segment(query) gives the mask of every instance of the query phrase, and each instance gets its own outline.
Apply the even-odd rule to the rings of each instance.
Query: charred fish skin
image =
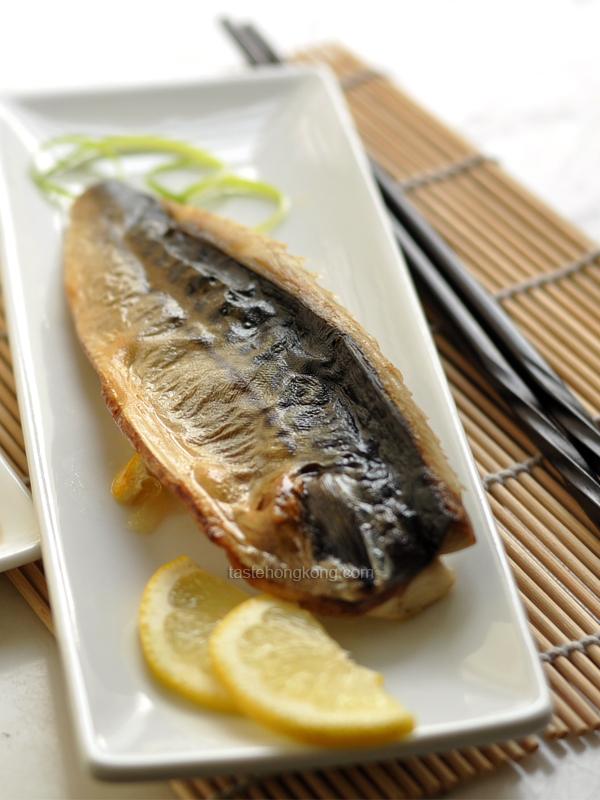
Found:
[[[401,416],[388,404],[367,360],[348,336],[342,336],[296,299],[202,241],[175,229],[164,211],[159,221],[156,208],[128,226],[127,242],[146,268],[152,286],[161,287],[165,271],[172,291],[187,319],[195,313],[205,320],[214,337],[210,346],[200,345],[205,357],[222,364],[228,352],[230,360],[239,364],[241,355],[247,359],[247,366],[232,368],[233,380],[244,389],[274,435],[285,447],[287,457],[295,459],[301,480],[299,529],[311,540],[317,562],[332,557],[359,569],[365,584],[371,572],[388,569],[394,583],[407,578],[427,564],[439,548],[451,520],[426,478],[425,467]],[[220,451],[227,463],[240,455],[230,451],[229,431],[221,429],[209,434],[213,446],[224,438],[227,448]],[[384,461],[380,454],[387,440],[396,442]],[[267,467],[266,463],[252,463],[262,474]],[[402,528],[404,535],[388,536]],[[381,552],[379,565],[373,562]]]
[[[116,181],[89,189],[74,205],[66,252],[67,287],[80,339],[102,378],[107,402],[121,427],[151,467],[186,502],[213,540],[225,548],[232,562],[260,575],[255,583],[325,613],[362,613],[400,592],[445,549],[469,544],[473,539],[455,480],[409,394],[373,341],[279,245],[230,222],[200,211],[162,204]],[[310,577],[290,580],[300,569]]]

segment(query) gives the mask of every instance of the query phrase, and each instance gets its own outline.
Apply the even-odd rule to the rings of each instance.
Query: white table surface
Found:
[[[596,240],[600,238],[600,0],[372,0],[353,10],[342,0],[305,0],[297,4],[261,1],[201,4],[198,0],[173,0],[169,3],[105,0],[101,3],[33,0],[3,4],[0,16],[0,92],[185,80],[243,67],[240,56],[218,28],[219,16],[254,20],[284,54],[313,42],[337,39],[396,80],[409,93],[477,145],[480,151],[497,157],[506,169]],[[53,638],[5,577],[0,575],[0,798],[173,798],[168,783],[110,784],[91,780],[80,765],[71,730],[58,654]],[[464,786],[449,795],[454,798],[594,798],[600,796],[600,737],[592,736],[545,745],[526,761]]]

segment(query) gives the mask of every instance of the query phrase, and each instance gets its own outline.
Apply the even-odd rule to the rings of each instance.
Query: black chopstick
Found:
[[[282,63],[283,60],[279,58],[251,24],[241,25],[237,25],[233,23],[227,18],[222,18],[221,23],[225,29],[236,42],[242,50],[247,60],[251,65],[255,66],[268,63]]]
[[[574,497],[596,525],[600,523],[600,498],[598,482],[579,452],[547,415],[530,388],[512,367],[428,258],[396,219],[392,218],[392,228],[419,290],[424,290],[444,319],[452,326],[453,336],[457,338],[490,384],[509,407],[533,442],[563,477]]]
[[[396,182],[377,164],[371,159],[372,169],[387,206],[411,237],[429,257],[439,271],[465,303],[514,368],[543,401],[546,409],[577,443],[590,466],[596,472],[600,471],[600,431],[589,414],[540,354],[519,330],[503,309],[464,266],[448,245],[410,203]]]
[[[259,33],[252,23],[247,23],[242,27],[248,39],[254,43],[256,47],[262,49],[263,57],[262,63],[283,63],[283,60],[273,48],[269,42]]]
[[[417,284],[426,291],[437,307],[452,324],[454,335],[460,338],[499,395],[503,398],[537,447],[565,480],[573,495],[596,525],[600,522],[600,484],[589,467],[600,469],[600,433],[588,413],[495,301],[466,269],[448,246],[407,200],[399,186],[375,162],[370,163],[389,211],[394,233]],[[251,24],[236,25],[225,19],[223,25],[241,48],[251,64],[280,63],[280,59]],[[553,414],[580,446],[581,453],[547,413]]]

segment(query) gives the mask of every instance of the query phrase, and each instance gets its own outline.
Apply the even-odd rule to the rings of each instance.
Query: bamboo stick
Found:
[[[0,427],[0,446],[4,452],[8,454],[10,458],[18,467],[22,475],[28,473],[27,462],[25,452],[22,446],[12,438],[5,428]]]
[[[564,656],[560,656],[553,661],[551,666],[559,673],[589,701],[596,709],[600,709],[600,690],[595,686],[593,681],[589,680],[577,667],[577,665]],[[545,651],[550,649],[550,643],[538,630],[534,629],[533,634],[537,644],[541,651]],[[598,716],[600,725],[600,714]]]
[[[600,353],[600,320],[586,308],[585,302],[577,301],[567,292],[548,282],[542,287],[530,289],[527,296],[537,303],[540,315],[551,315],[544,318],[544,323],[548,325],[548,320],[553,318],[572,333],[576,338],[576,342],[587,343],[596,353]],[[562,283],[570,283],[567,279]]]
[[[265,800],[265,798],[273,798],[274,796],[270,791],[268,782],[263,779],[252,779],[243,790],[242,794],[253,800]],[[316,796],[311,792],[310,792],[305,795],[308,798],[312,798]],[[285,793],[289,796],[294,796],[287,792]]]
[[[396,169],[396,175],[400,182],[412,174],[421,171],[419,150],[422,144],[418,139],[412,140],[409,135],[400,142],[394,136],[394,129],[389,130],[385,124],[384,120],[367,117],[354,104],[352,108],[355,118],[360,125],[362,137],[380,150],[385,152],[394,162]],[[403,158],[403,166],[399,168],[398,156],[401,151]]]
[[[473,147],[455,132],[450,129],[442,122],[436,118],[405,94],[398,91],[389,79],[383,78],[373,86],[369,83],[369,92],[382,99],[381,105],[396,109],[402,118],[412,119],[417,127],[427,132],[430,138],[439,141],[440,146],[449,158],[458,158],[462,155],[467,155],[473,152]],[[358,71],[365,66],[359,60],[349,59],[338,51],[330,50],[326,51],[317,51],[316,59],[324,58],[331,68],[336,72],[340,68],[345,76]]]
[[[381,795],[377,788],[366,774],[362,768],[357,766],[348,766],[343,769],[346,775],[359,792],[359,797],[364,797],[370,800],[380,800]]]
[[[591,267],[582,268],[579,272],[572,273],[568,278],[558,280],[553,287],[557,292],[563,292],[567,293],[575,299],[582,305],[586,307],[590,314],[594,313],[600,303],[600,287],[597,281],[592,279],[590,275]]]
[[[592,541],[590,534],[596,530],[594,526],[578,504],[569,493],[564,485],[557,479],[556,474],[550,465],[544,461],[544,467],[534,467],[532,471],[532,476],[536,480],[548,491],[552,493],[564,508],[566,514],[572,516],[578,521],[579,525],[574,527],[570,525],[568,521],[565,522],[578,537],[582,541],[586,543]],[[589,547],[593,550],[594,546],[590,543]],[[593,533],[592,536],[596,537],[598,533]]]
[[[525,756],[526,752],[520,744],[513,740],[509,742],[502,744],[501,747],[505,752],[512,760],[517,762],[522,760]]]
[[[20,424],[8,410],[5,406],[0,404],[0,425],[12,439],[19,448],[23,451],[25,450],[25,446],[22,429]]]
[[[569,644],[571,641],[552,620],[545,616],[530,600],[527,596],[523,596],[523,601],[532,625],[545,637],[552,646],[563,646]],[[597,652],[594,660],[594,647],[596,651],[600,650],[597,645],[587,647],[585,653],[577,650],[571,651],[569,658],[582,673],[600,690],[600,659]]]
[[[0,360],[0,382],[4,384],[7,389],[16,397],[16,388],[15,383],[14,376],[10,367],[4,360]]]
[[[456,773],[463,781],[470,780],[476,776],[476,770],[469,762],[462,753],[457,750],[453,750],[449,752],[442,754],[442,758]]]
[[[576,577],[590,573],[581,566],[574,575],[552,553],[537,543],[534,536],[496,500],[493,505],[496,516],[504,528],[503,540],[509,553],[544,590],[548,597],[558,598],[561,605],[567,610],[574,620],[584,616],[589,627],[588,634],[597,630],[600,613],[600,600]]]
[[[438,754],[429,754],[420,757],[419,761],[421,766],[428,770],[429,774],[433,776],[435,780],[439,781],[443,791],[448,791],[460,783],[460,778],[443,760]],[[423,781],[423,786],[426,787],[426,783]]]
[[[539,482],[538,476],[542,469],[534,467],[531,475],[523,473],[518,477],[524,491],[528,492],[539,503],[544,506],[557,521],[592,554],[597,558],[600,558],[600,539],[567,510],[559,494],[566,494],[564,487],[556,484],[556,493],[551,491]],[[515,486],[510,484],[511,490]],[[574,551],[576,548],[569,545]]]
[[[509,175],[494,163],[488,163],[477,172],[477,177],[491,193],[500,198],[510,207],[512,206],[534,229],[539,230],[550,239],[554,241],[566,260],[573,260],[581,252],[585,252],[593,249],[594,243],[572,224],[552,210],[532,193],[519,184]]]
[[[494,497],[501,502],[505,510],[512,512],[523,525],[512,529],[528,549],[533,554],[558,578],[600,618],[600,602],[592,592],[600,593],[600,559],[592,553],[586,550],[575,536],[557,520],[552,518],[543,507],[533,497],[529,496],[527,507],[517,495],[518,481],[512,477],[506,481],[513,491],[498,483],[493,483],[489,490]]]
[[[577,736],[582,736],[590,733],[590,728],[562,697],[556,691],[552,690],[551,693],[555,708],[555,712],[557,716],[568,729],[569,732]]]
[[[445,362],[449,378],[452,380],[451,390],[456,404],[463,416],[469,419],[472,423],[471,435],[477,439],[479,433],[483,434],[485,445],[489,441],[496,453],[495,458],[498,469],[503,469],[516,463],[523,463],[532,456],[524,449],[508,434],[512,423],[504,416],[504,426],[500,424],[503,420],[498,418],[497,409],[489,399],[479,393],[457,369],[449,362]],[[476,403],[470,395],[478,395]]]
[[[484,415],[456,390],[453,394],[459,410],[463,426],[475,453],[475,444],[478,448],[476,456],[485,468],[485,473],[497,473],[519,463],[525,463],[529,457],[521,451],[521,458],[514,459],[511,453],[506,450],[507,445],[512,451],[518,448],[510,447],[511,443],[501,435],[497,428],[493,427],[484,419]]]
[[[539,740],[536,735],[531,734],[521,739],[517,742],[526,755],[535,752],[539,749]]]
[[[494,770],[494,766],[481,749],[474,747],[469,747],[461,751],[463,756],[469,761],[476,771],[481,775],[485,775]]]
[[[211,782],[215,785],[214,797],[219,798],[224,797],[231,798],[236,798],[239,800],[250,800],[250,787],[252,786],[254,779],[248,776],[237,776],[233,778],[214,777]]]
[[[365,97],[363,102],[367,104],[372,103],[374,112],[378,115],[383,107],[396,117],[405,120],[415,134],[422,136],[435,151],[432,163],[443,159],[447,162],[456,161],[475,153],[475,149],[469,144],[458,138],[423,109],[406,96],[396,91],[389,82],[380,81],[359,93]]]
[[[600,575],[600,538],[584,525],[560,502],[560,498],[564,499],[564,494],[560,492],[557,485],[552,485],[552,492],[539,482],[540,471],[533,467],[530,472],[524,471],[514,478],[508,477],[501,483],[521,504],[543,522],[563,544],[576,554],[580,561],[596,574]],[[470,445],[477,462],[482,468],[482,478],[500,472],[504,469],[515,466],[509,454],[503,449],[511,442],[503,437],[492,422],[487,420],[460,392],[454,391],[454,396],[458,406],[461,419],[469,440]]]
[[[372,102],[372,93],[354,92],[348,99],[349,105],[354,117],[363,133],[365,126],[373,122],[381,123],[381,130],[386,139],[389,139],[394,147],[401,141],[400,156],[404,157],[404,144],[409,143],[415,164],[423,171],[447,164],[449,159],[447,154],[429,137],[422,136],[419,127],[415,127],[414,122],[406,117],[400,118],[394,113],[394,109],[382,104]],[[377,108],[377,115],[373,114],[375,104]]]
[[[382,767],[388,772],[391,777],[403,790],[407,796],[415,800],[419,800],[425,796],[425,790],[409,773],[399,761],[391,761],[382,763]]]
[[[13,392],[8,389],[4,384],[0,382],[0,402],[17,422],[20,424],[20,417],[16,397]]]
[[[0,339],[0,359],[5,363],[8,368],[12,371],[12,354],[10,349],[7,334]]]
[[[577,676],[572,673],[571,667],[565,667],[566,659],[560,658],[559,669],[566,673],[572,682],[597,705],[599,698],[598,692],[600,685],[600,670],[597,663],[592,663],[587,655],[576,651],[571,654],[572,666],[577,668],[593,687],[591,692],[581,683]],[[563,644],[569,641],[559,628],[539,610],[527,595],[522,595],[523,600],[531,621],[537,630],[549,635],[551,642]],[[558,719],[554,719],[544,735],[548,738],[560,738],[566,736],[565,725],[559,723]],[[548,642],[541,640],[542,649],[547,649]],[[568,724],[573,725],[572,721],[567,720]],[[581,634],[576,629],[575,634]],[[563,710],[563,720],[565,715]]]
[[[548,617],[575,641],[596,631],[598,623],[593,616],[574,599],[541,568],[511,536],[501,529],[502,538],[517,581],[523,593]]]
[[[496,292],[512,282],[508,279],[502,279],[503,275],[510,270],[510,264],[495,248],[484,241],[473,241],[468,236],[468,229],[453,215],[449,218],[435,205],[430,203],[426,205],[422,200],[423,196],[421,192],[413,203],[417,209],[438,231],[462,260],[467,262],[466,264],[490,293]],[[477,266],[489,262],[490,269],[483,271]]]
[[[597,730],[600,726],[600,714],[594,711],[572,686],[553,665],[544,662],[544,668],[552,686],[566,702],[571,710],[575,712],[585,724],[589,730]]]
[[[199,797],[205,799],[213,797],[218,791],[218,789],[210,780],[198,778],[188,782],[184,782],[184,791],[189,793],[187,796],[195,798]],[[173,786],[173,782],[171,782],[171,786]]]
[[[199,797],[203,800],[207,795],[199,795],[195,790],[193,784],[187,781],[179,779],[174,779],[169,782],[172,789],[180,800],[199,800]]]
[[[548,740],[555,740],[565,738],[569,733],[569,729],[563,721],[555,714],[553,714],[550,722],[541,735]]]
[[[372,763],[374,764],[365,764],[362,768],[379,792],[379,797],[390,798],[390,800],[406,800],[409,796],[399,783],[393,780],[389,774],[380,764]]]
[[[495,246],[499,253],[503,254],[511,268],[510,273],[511,283],[518,284],[545,273],[552,272],[570,262],[564,258],[563,254],[537,238],[531,243],[530,237],[514,236],[514,223],[507,223],[497,205],[489,200],[489,196],[481,194],[472,197],[466,182],[469,178],[464,174],[451,181],[444,181],[416,191],[437,202],[438,212],[446,215],[451,212],[468,222],[468,238],[475,242],[482,238]],[[484,271],[488,266],[485,262],[481,262],[478,267]],[[556,299],[560,303],[565,299],[561,294]]]
[[[508,298],[503,304],[513,318],[529,330],[534,332],[539,341],[543,342],[548,352],[555,353],[555,362],[571,364],[583,377],[589,378],[593,385],[598,383],[598,373],[600,369],[600,358],[598,354],[598,343],[595,337],[574,321],[568,326],[565,313],[561,314],[554,308],[555,329],[547,328],[548,321],[553,319],[552,313],[545,315],[536,304],[532,292],[513,298]],[[581,349],[585,348],[585,360],[580,357]],[[539,289],[536,297],[545,296]],[[576,336],[569,328],[578,331]]]
[[[579,307],[579,312],[575,317],[573,308],[569,309],[570,301],[563,295],[562,303],[558,303],[549,293],[548,287],[543,287],[503,300],[506,309],[525,329],[534,334],[537,338],[553,356],[557,370],[566,368],[585,379],[593,386],[598,384],[597,376],[600,369],[600,340],[598,336],[598,322]],[[494,289],[490,277],[484,276],[489,288]],[[585,348],[586,356],[585,360],[580,357],[581,348]],[[487,257],[485,263],[491,260]]]
[[[522,462],[537,453],[531,442],[510,416],[505,412],[504,407],[490,391],[484,392],[476,379],[472,365],[457,353],[452,344],[442,337],[436,337],[436,342],[442,354],[442,363],[450,381],[453,394],[460,399],[465,398],[468,410],[479,409],[483,417],[488,417],[484,425],[494,430],[494,438],[503,446],[513,462]]]
[[[501,767],[510,762],[510,758],[500,745],[492,744],[494,745],[483,746],[481,749],[491,763],[497,768]]]
[[[493,224],[497,223],[499,230],[506,231],[510,236],[510,240],[520,243],[533,262],[538,265],[540,273],[547,270],[549,264],[555,267],[561,266],[567,259],[565,252],[559,248],[543,234],[530,225],[515,211],[514,207],[508,206],[483,187],[477,179],[480,172],[486,166],[483,164],[457,177],[450,185],[456,188],[457,199],[466,198],[466,204],[470,207],[482,207],[486,212],[486,223],[493,219]]]
[[[278,777],[271,776],[271,777],[261,778],[260,785],[271,798],[277,798],[277,800],[294,800],[295,796],[284,784]],[[317,791],[313,789],[315,796],[320,798],[327,797],[331,797],[331,790],[329,790],[329,794]],[[307,778],[308,774],[304,772],[304,780],[308,783]]]
[[[463,423],[467,429],[471,446],[480,462],[485,466],[487,472],[496,472],[514,464],[524,463],[529,457],[512,442],[498,426],[500,421],[504,428],[512,428],[512,424],[503,418],[485,420],[482,415],[477,419],[477,409],[462,392],[463,388],[469,391],[469,385],[464,382],[459,391],[454,384],[452,389]],[[561,483],[555,480],[549,472],[538,465],[533,465],[530,471],[531,475],[524,472],[519,475],[519,480],[541,505],[552,512],[560,523],[566,527],[590,550],[600,557],[600,547],[595,529]],[[456,382],[460,382],[460,375],[452,374],[452,366],[444,362],[445,367]],[[492,450],[497,460],[495,464],[491,454]],[[494,443],[486,450],[490,440]],[[481,442],[483,449],[477,447]]]
[[[327,781],[326,776],[315,770],[304,771],[303,776],[305,781],[317,795],[319,797],[341,798],[345,796],[334,789],[329,781]]]
[[[499,289],[518,283],[537,274],[529,262],[522,257],[523,245],[510,239],[505,232],[498,228],[498,224],[494,217],[488,218],[480,204],[472,208],[466,207],[462,197],[462,203],[456,202],[456,193],[450,181],[442,185],[434,184],[425,186],[416,190],[411,198],[428,217],[443,221],[460,239],[462,246],[471,248],[472,252],[494,257],[491,262],[486,258],[475,257],[480,280],[483,275],[490,280],[490,285],[496,284]]]
[[[357,792],[356,788],[345,775],[345,770],[335,769],[329,769],[324,771],[324,774],[328,781],[342,797],[352,800],[360,800],[360,796]]]
[[[48,605],[42,597],[38,593],[19,568],[14,568],[4,573],[17,589],[50,632],[54,635],[54,628],[50,609]]]
[[[31,563],[21,566],[20,569],[24,576],[32,585],[46,604],[49,604],[49,593],[44,574],[41,568],[41,562],[31,562]]]
[[[29,478],[27,474],[23,469],[2,446],[0,442],[0,452],[3,456],[8,462],[11,467],[27,487],[29,484]]]
[[[585,399],[594,410],[600,409],[600,388],[596,373],[586,365],[584,361],[578,357],[571,359],[567,350],[558,340],[549,341],[547,335],[542,331],[540,336],[540,329],[519,307],[515,306],[514,314],[529,339],[568,386],[575,389],[579,396]]]

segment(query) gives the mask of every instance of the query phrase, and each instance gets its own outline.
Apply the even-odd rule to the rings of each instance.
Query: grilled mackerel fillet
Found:
[[[103,396],[121,431],[129,438],[154,474],[186,503],[202,529],[254,585],[324,614],[359,614],[374,611],[402,617],[444,594],[452,581],[437,557],[473,543],[472,529],[460,499],[460,487],[420,409],[416,406],[398,371],[382,355],[376,342],[281,245],[238,224],[196,208],[164,204],[117,181],[94,186],[75,201],[66,243],[66,287],[79,338],[102,381]]]

